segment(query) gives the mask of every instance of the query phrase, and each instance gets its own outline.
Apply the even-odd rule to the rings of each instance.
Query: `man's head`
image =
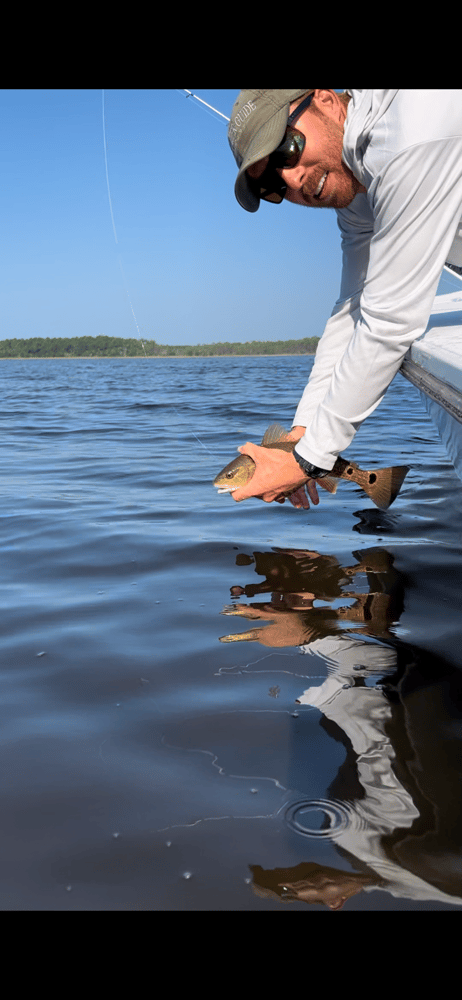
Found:
[[[233,108],[229,128],[229,141],[239,169],[235,190],[237,200],[247,211],[254,212],[259,208],[260,198],[278,203],[283,197],[292,202],[313,207],[346,207],[363,188],[342,159],[344,126],[349,98],[346,94],[339,95],[333,90],[247,90],[241,92]]]

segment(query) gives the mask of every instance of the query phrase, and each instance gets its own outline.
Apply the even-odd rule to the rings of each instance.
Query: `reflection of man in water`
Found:
[[[348,579],[362,568],[375,597],[388,598],[394,592],[393,615],[371,617],[359,634],[333,627],[301,647],[301,651],[316,658],[317,673],[321,661],[325,664],[326,679],[300,693],[297,703],[320,710],[323,724],[348,747],[348,758],[328,792],[330,799],[316,801],[316,808],[340,803],[348,821],[331,833],[334,846],[356,871],[347,871],[308,862],[289,869],[264,870],[258,866],[252,867],[254,891],[289,902],[324,903],[331,909],[340,909],[347,900],[359,892],[381,888],[397,898],[462,906],[462,834],[459,803],[460,776],[460,707],[462,703],[462,679],[458,670],[399,643],[391,632],[383,643],[383,627],[398,619],[400,582],[389,553],[374,550],[355,554],[359,565],[342,569],[338,577]],[[267,553],[266,577],[279,582],[283,574],[272,572],[272,553]],[[273,595],[283,599],[294,578],[290,573],[279,591],[275,588]],[[290,824],[291,805],[285,817],[292,829],[310,839],[310,830]],[[314,803],[308,800],[295,803],[297,809],[309,811]],[[314,554],[304,553],[306,568]],[[315,578],[305,572],[303,580]],[[300,753],[306,756],[306,743]]]
[[[309,811],[313,805],[329,808],[340,802],[348,821],[331,835],[336,849],[357,871],[344,871],[309,862],[293,868],[265,871],[258,866],[252,868],[256,893],[289,902],[324,903],[332,909],[340,909],[348,899],[359,892],[381,888],[394,897],[437,904],[462,905],[462,832],[459,798],[461,772],[460,733],[462,682],[460,671],[431,656],[399,646],[394,649],[352,639],[352,645],[344,645],[340,636],[326,658],[328,677],[322,684],[308,688],[297,700],[301,704],[318,707],[325,719],[345,736],[353,752],[328,791],[331,799],[296,802],[297,811]],[[392,695],[370,681],[377,670],[376,681],[390,681]],[[399,666],[398,653],[406,655],[407,662]],[[356,782],[359,792],[350,793]],[[375,654],[368,665],[368,653]]]

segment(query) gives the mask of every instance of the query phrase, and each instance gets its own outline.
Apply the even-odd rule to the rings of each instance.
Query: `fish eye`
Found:
[[[231,471],[229,472],[228,472],[226,477],[229,478],[233,478],[234,473]]]

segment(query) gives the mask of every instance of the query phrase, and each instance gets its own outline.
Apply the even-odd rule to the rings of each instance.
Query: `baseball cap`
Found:
[[[284,138],[291,103],[310,91],[306,89],[300,90],[241,90],[232,110],[228,131],[229,143],[239,169],[235,185],[235,195],[240,205],[249,212],[258,211],[260,199],[251,188],[245,171],[254,163],[267,156],[277,148]]]

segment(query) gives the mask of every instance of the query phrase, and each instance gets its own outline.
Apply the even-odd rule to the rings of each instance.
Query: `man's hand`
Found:
[[[255,473],[245,487],[239,488],[231,494],[237,503],[251,496],[256,496],[266,502],[278,501],[283,503],[286,496],[295,507],[309,509],[310,504],[306,492],[314,505],[319,504],[319,499],[315,481],[304,476],[300,467],[291,453],[274,448],[267,448],[248,442],[238,450],[242,453],[250,455],[256,465]],[[295,426],[287,437],[295,442],[303,435],[305,428]]]

